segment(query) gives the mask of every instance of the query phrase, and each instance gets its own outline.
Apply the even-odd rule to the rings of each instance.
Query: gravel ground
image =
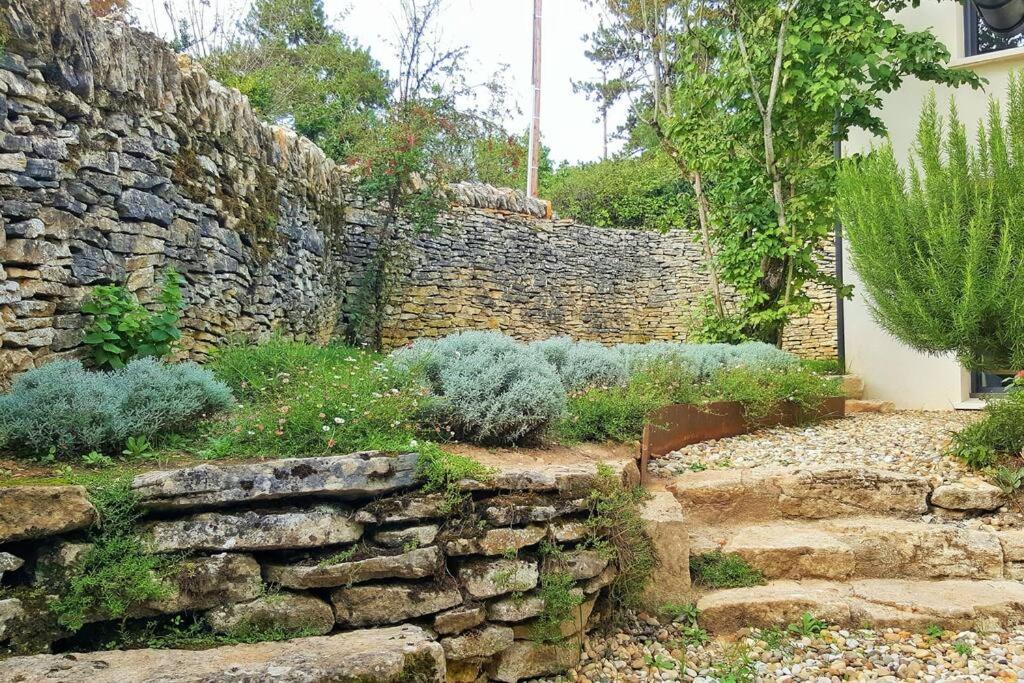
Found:
[[[761,680],[785,682],[808,681],[827,683],[849,680],[897,681],[904,680],[958,682],[979,681],[1015,681],[1024,676],[1024,628],[1005,633],[947,632],[931,635],[894,630],[844,630],[827,628],[816,635],[804,637],[782,631],[771,633],[755,632],[734,642],[714,641],[699,645],[681,624],[664,625],[642,614],[630,627],[607,634],[592,634],[585,639],[582,665],[565,676],[544,680],[595,683],[663,681],[736,682]]]
[[[864,413],[807,427],[781,427],[689,446],[650,462],[651,472],[658,476],[672,476],[699,468],[778,466],[826,466],[845,465],[882,468],[926,476],[933,484],[958,480],[968,471],[957,459],[943,455],[953,432],[979,417],[975,411],[901,411],[886,414]]]

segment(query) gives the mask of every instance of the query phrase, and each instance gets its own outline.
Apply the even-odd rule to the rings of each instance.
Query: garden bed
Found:
[[[819,405],[810,408],[793,402],[781,402],[767,414],[757,419],[748,419],[746,407],[738,401],[719,401],[703,405],[675,404],[661,408],[653,412],[644,428],[641,444],[641,472],[645,471],[649,459],[663,456],[685,446],[704,441],[740,435],[764,428],[779,426],[791,426],[845,417],[845,397],[838,396],[823,399]]]

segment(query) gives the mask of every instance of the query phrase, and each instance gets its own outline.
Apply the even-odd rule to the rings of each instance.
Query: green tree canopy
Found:
[[[310,138],[335,159],[344,159],[350,152],[352,143],[374,122],[387,103],[389,91],[386,75],[368,51],[358,46],[326,21],[322,0],[256,0],[247,15],[239,24],[240,33],[228,44],[208,57],[204,62],[213,77],[247,95],[257,111],[273,121],[293,126],[297,132]]]

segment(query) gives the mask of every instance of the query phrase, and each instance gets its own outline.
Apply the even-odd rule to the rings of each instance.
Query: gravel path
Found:
[[[659,476],[673,476],[697,468],[777,466],[822,466],[845,465],[883,468],[926,476],[933,484],[960,479],[968,471],[960,462],[942,454],[950,442],[951,433],[979,417],[975,411],[901,411],[887,414],[864,413],[807,427],[780,427],[724,439],[691,445],[651,462],[651,472]]]
[[[755,632],[734,642],[714,641],[701,645],[679,624],[661,625],[655,619],[642,616],[632,626],[609,634],[593,634],[585,639],[582,665],[567,675],[546,681],[573,681],[579,683],[639,683],[649,681],[741,682],[759,680],[785,682],[808,681],[828,683],[846,680],[869,680],[888,681],[907,680],[957,682],[980,681],[1015,681],[1024,676],[1024,628],[1005,633],[947,632],[931,635],[894,630],[843,630],[827,628],[816,635],[804,637],[783,631]]]

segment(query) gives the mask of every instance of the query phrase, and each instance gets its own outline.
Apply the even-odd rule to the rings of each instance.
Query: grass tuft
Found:
[[[763,574],[751,566],[738,555],[731,553],[724,553],[717,551],[691,557],[690,562],[691,577],[695,584],[711,588],[735,588],[762,585],[766,582]]]

